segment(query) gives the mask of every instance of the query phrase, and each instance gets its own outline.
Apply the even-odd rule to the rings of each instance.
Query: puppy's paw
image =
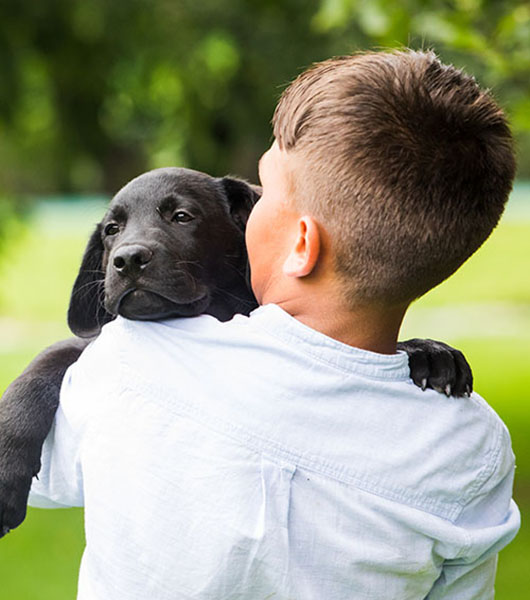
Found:
[[[2,445],[0,442],[0,538],[19,525],[24,521],[27,510],[27,503],[33,477],[40,468],[40,460],[31,459],[28,455],[22,456],[18,453],[15,457],[12,452],[2,451]]]
[[[8,480],[0,476],[0,538],[4,535],[21,524],[25,518],[26,514],[29,491],[31,484],[31,479],[18,477],[15,479]]]
[[[422,389],[431,388],[448,396],[469,396],[473,388],[473,377],[470,365],[460,351],[444,343],[428,339],[414,339],[398,343],[398,349],[405,351],[409,357],[409,365],[413,382]]]

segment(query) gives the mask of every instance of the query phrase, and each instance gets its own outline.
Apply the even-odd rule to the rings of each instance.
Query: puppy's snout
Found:
[[[153,252],[146,247],[138,244],[120,247],[114,254],[113,261],[114,269],[123,275],[131,275],[129,276],[139,275],[145,268],[151,260],[153,256]]]

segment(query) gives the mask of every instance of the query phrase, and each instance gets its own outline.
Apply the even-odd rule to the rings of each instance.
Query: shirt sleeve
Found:
[[[494,467],[490,476],[475,496],[464,508],[455,525],[458,536],[466,540],[458,557],[444,562],[441,574],[427,597],[428,600],[490,600],[494,598],[494,586],[498,553],[503,548],[515,537],[520,526],[520,515],[512,496],[514,472],[514,459],[508,431],[500,421],[497,428],[499,443],[494,452]]]
[[[97,417],[99,411],[114,394],[120,393],[120,350],[118,340],[120,327],[112,323],[104,327],[100,336],[85,349],[77,361],[67,371],[63,379],[60,394],[60,403],[51,429],[45,441],[41,456],[41,468],[32,485],[29,498],[29,506],[44,508],[58,508],[80,506],[84,505],[82,458],[83,448],[87,430]]]

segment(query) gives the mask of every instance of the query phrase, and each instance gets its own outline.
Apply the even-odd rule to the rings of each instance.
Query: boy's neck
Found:
[[[396,354],[396,346],[399,332],[406,310],[408,306],[380,307],[361,305],[347,310],[343,304],[330,294],[316,298],[311,294],[306,294],[301,297],[292,297],[280,299],[263,299],[265,303],[275,303],[292,316],[306,325],[330,337],[348,345],[362,349],[382,354]]]

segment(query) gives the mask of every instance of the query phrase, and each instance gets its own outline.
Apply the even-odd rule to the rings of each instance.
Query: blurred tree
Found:
[[[1,9],[0,70],[3,83],[0,93],[0,117],[4,132],[0,150],[6,187],[21,191],[103,189],[112,193],[129,178],[147,167],[181,163],[217,174],[233,171],[255,178],[255,163],[270,138],[269,120],[278,94],[278,84],[289,80],[300,68],[327,55],[331,35],[311,31],[310,24],[316,8],[303,0],[254,0],[204,0],[200,3],[188,0],[135,0],[108,2],[101,0],[44,0],[39,2],[3,0]]]
[[[149,167],[181,164],[217,175],[232,171],[255,180],[257,158],[270,142],[270,118],[282,87],[313,61],[362,48],[399,45],[434,46],[444,58],[469,67],[509,105],[522,145],[530,145],[530,77],[530,8],[527,2],[512,0],[314,0],[117,0],[110,2],[103,0],[3,0],[0,6],[0,168],[3,189],[15,193],[115,191],[128,179]],[[530,176],[530,158],[523,157],[522,173]]]

